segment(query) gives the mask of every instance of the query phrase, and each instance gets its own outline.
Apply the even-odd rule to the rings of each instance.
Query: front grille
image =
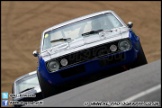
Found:
[[[92,59],[103,56],[109,54],[117,52],[119,52],[119,49],[116,50],[118,51],[112,52],[110,50],[110,45],[114,44],[115,45],[118,47],[118,41],[114,41],[116,42],[107,43],[100,45],[90,48],[86,49],[80,51],[65,55],[61,57],[57,58],[57,61],[61,61],[61,59],[66,58],[68,61],[68,66],[78,63],[90,60],[91,59]],[[60,65],[61,67],[59,68],[64,68]]]
[[[84,65],[79,65],[81,66],[77,66],[69,69],[67,69],[58,73],[61,75],[61,77],[65,78],[70,76],[78,74],[85,71],[85,69]]]
[[[111,64],[117,63],[124,60],[125,58],[125,53],[121,53],[119,54],[113,55],[106,58],[103,58],[99,60],[99,62],[101,66],[105,66]]]

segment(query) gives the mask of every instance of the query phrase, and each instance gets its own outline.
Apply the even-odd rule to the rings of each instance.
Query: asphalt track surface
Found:
[[[80,86],[70,90],[52,96],[45,99],[39,101],[43,101],[43,105],[38,105],[41,106],[48,106],[61,107],[66,106],[70,107],[79,106],[84,107],[91,106],[95,107],[106,106],[114,106],[112,105],[120,106],[124,106],[123,101],[125,101],[127,105],[144,105],[149,107],[150,106],[161,106],[161,60],[156,61],[143,66],[120,73],[115,75],[98,80],[85,85]]]

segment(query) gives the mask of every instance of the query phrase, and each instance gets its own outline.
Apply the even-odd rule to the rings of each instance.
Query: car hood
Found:
[[[40,55],[44,60],[45,62],[50,60],[53,59],[57,58],[61,56],[75,52],[92,47],[100,44],[107,43],[129,37],[129,28],[125,27],[121,28],[113,29],[110,31],[111,30],[106,30],[101,32],[98,34],[92,34],[82,37],[81,37],[70,42],[66,42],[57,46],[51,48],[41,53]]]

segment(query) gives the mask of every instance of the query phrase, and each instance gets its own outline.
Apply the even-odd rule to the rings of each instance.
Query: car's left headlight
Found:
[[[131,44],[130,41],[126,40],[123,40],[119,42],[118,45],[119,49],[122,51],[126,51],[130,49],[131,48]]]
[[[58,70],[59,70],[60,66],[58,62],[56,61],[49,61],[47,64],[47,66],[50,71],[50,72],[54,72]]]

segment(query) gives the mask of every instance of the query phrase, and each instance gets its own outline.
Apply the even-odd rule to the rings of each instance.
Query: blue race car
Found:
[[[146,64],[147,64],[147,61],[141,45],[139,37],[134,33],[132,29],[133,24],[134,23],[130,22],[126,25],[115,12],[111,11],[102,11],[74,19],[54,26],[47,29],[42,33],[42,37],[40,49],[39,54],[36,50],[33,51],[33,55],[38,58],[38,67],[37,72],[40,85],[42,92],[44,97],[47,97],[51,95],[51,93],[55,91],[55,89],[61,85],[66,84],[69,82],[75,82],[76,79],[85,77],[85,76],[94,74],[95,73],[111,69],[112,68],[127,67],[127,69],[132,68]]]

